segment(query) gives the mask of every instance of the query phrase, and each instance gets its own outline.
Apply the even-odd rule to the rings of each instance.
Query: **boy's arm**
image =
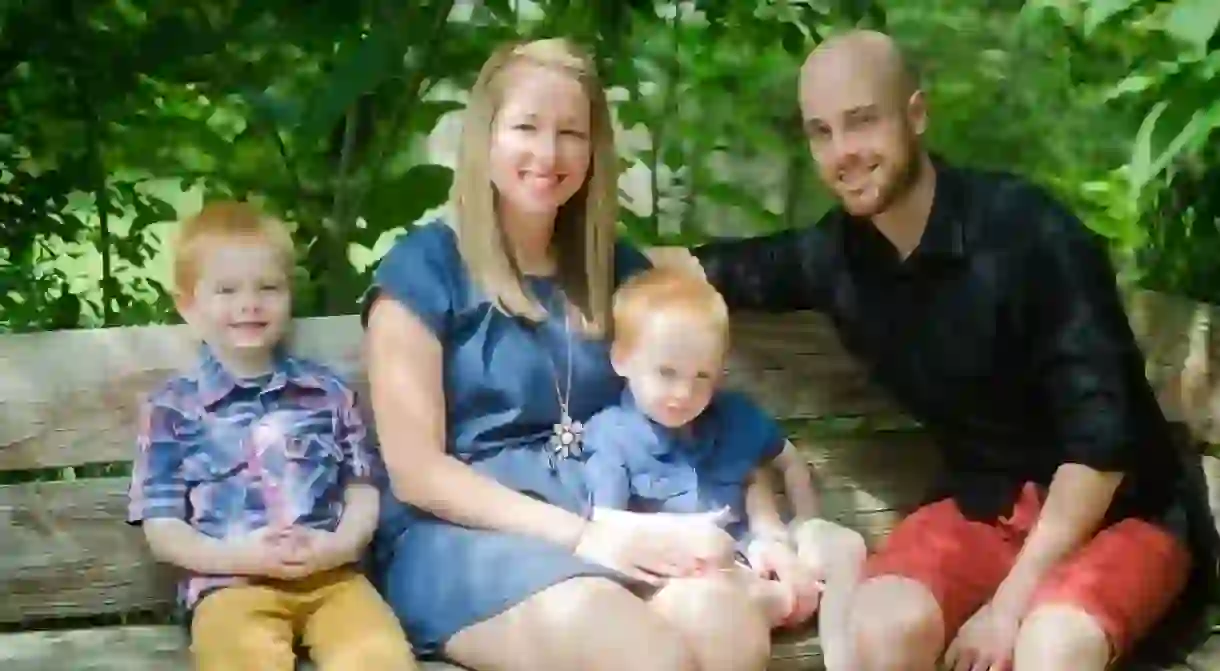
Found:
[[[779,470],[783,479],[785,492],[792,509],[793,515],[796,521],[804,521],[818,517],[821,511],[818,491],[814,481],[812,469],[790,441],[785,441],[784,447],[771,463]]]
[[[248,542],[218,540],[200,533],[187,523],[187,488],[182,473],[185,446],[176,436],[189,435],[189,418],[169,404],[150,399],[141,406],[137,439],[137,449],[129,495],[128,522],[141,526],[153,556],[160,561],[200,574],[223,575],[258,574],[261,568],[255,540]]]
[[[379,515],[380,494],[376,487],[367,482],[352,482],[345,487],[343,512],[338,526],[328,538],[329,542],[323,550],[324,556],[319,560],[320,568],[327,569],[354,563],[361,560],[375,533]]]
[[[604,518],[609,511],[626,510],[631,498],[631,480],[622,446],[618,441],[629,438],[622,433],[628,429],[619,422],[611,421],[615,413],[611,412],[593,416],[586,426],[582,438],[582,447],[587,455],[583,465],[583,475],[590,497],[594,519]]]
[[[261,531],[241,537],[222,540],[210,537],[197,531],[182,520],[166,518],[156,518],[142,522],[143,530],[153,556],[160,561],[203,575],[240,575],[261,576],[268,574],[264,535]]]
[[[773,471],[765,464],[753,470],[745,491],[745,509],[748,523],[750,538],[774,540],[786,543],[789,535],[779,510]]]

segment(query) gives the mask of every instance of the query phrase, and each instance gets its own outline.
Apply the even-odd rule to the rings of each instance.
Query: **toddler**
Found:
[[[627,383],[621,403],[594,415],[583,429],[581,456],[594,507],[661,513],[691,513],[727,510],[726,531],[736,540],[737,558],[713,569],[728,571],[744,584],[774,626],[791,626],[807,621],[820,606],[819,625],[828,670],[846,669],[850,659],[846,608],[864,559],[865,543],[858,533],[816,516],[818,504],[810,467],[785,438],[778,424],[742,394],[718,389],[729,344],[729,318],[722,296],[705,280],[682,270],[658,268],[634,276],[616,292],[613,308],[612,364]],[[790,526],[783,522],[769,474],[780,470],[795,520]]]

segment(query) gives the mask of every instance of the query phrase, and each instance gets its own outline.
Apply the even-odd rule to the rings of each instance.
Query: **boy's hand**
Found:
[[[352,561],[351,554],[341,541],[340,537],[333,532],[303,527],[292,527],[279,535],[279,546],[276,551],[283,578],[297,579],[344,565]]]
[[[788,544],[772,539],[759,538],[751,542],[746,552],[750,565],[761,577],[772,578],[789,587],[795,596],[795,606],[787,621],[788,626],[806,621],[817,610],[823,585],[809,567],[802,563],[797,554]]]

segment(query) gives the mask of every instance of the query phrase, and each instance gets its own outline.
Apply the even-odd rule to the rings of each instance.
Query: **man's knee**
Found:
[[[1036,607],[1023,620],[1019,631],[1015,648],[1016,671],[1036,669],[1050,671],[1066,669],[1085,671],[1104,669],[1112,657],[1110,644],[1103,628],[1094,618],[1078,608],[1064,604],[1050,604]]]
[[[851,612],[851,629],[856,642],[856,648],[863,654],[869,651],[887,651],[887,654],[906,651],[920,658],[938,655],[944,641],[944,626],[940,607],[931,593],[922,585],[911,579],[894,576],[882,576],[865,581],[854,594]]]

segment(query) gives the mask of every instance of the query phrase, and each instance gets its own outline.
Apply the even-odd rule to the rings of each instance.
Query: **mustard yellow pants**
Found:
[[[318,671],[414,671],[418,669],[408,642],[396,617],[365,577],[350,569],[337,569],[296,581],[270,581],[226,587],[206,596],[195,609],[191,625],[191,649],[197,671],[293,671],[295,664],[294,644],[300,640]]]

